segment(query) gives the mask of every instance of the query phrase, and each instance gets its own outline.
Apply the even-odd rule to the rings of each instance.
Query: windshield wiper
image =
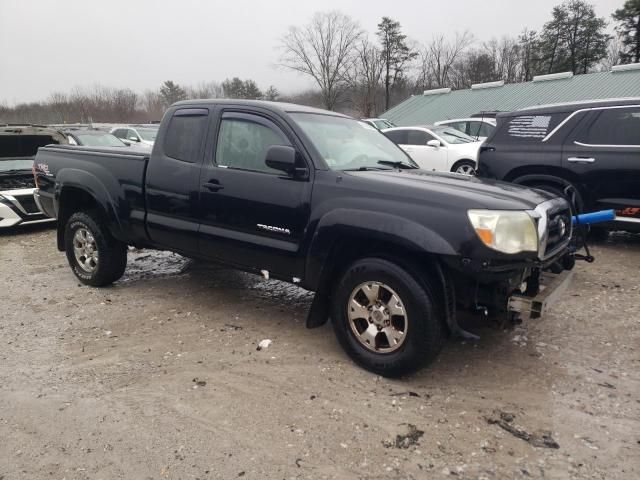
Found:
[[[372,166],[362,166],[360,167],[347,169],[343,169],[340,171],[373,171],[390,170],[392,169],[378,167]]]
[[[401,161],[379,160],[377,163],[379,164],[392,166],[401,169],[414,169],[419,168],[409,163]]]

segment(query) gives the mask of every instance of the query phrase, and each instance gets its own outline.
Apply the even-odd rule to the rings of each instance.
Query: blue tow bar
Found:
[[[572,225],[581,224],[593,224],[605,222],[615,220],[616,216],[614,210],[610,209],[611,210],[605,210],[582,214],[572,216]]]

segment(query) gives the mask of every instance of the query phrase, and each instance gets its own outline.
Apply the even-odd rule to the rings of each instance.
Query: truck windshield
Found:
[[[148,141],[155,141],[158,130],[159,129],[153,128],[137,128],[137,133],[141,136],[143,140]]]
[[[0,158],[0,174],[4,173],[17,171],[22,170],[27,171],[31,171],[33,164],[33,157],[28,158]]]
[[[433,132],[443,138],[447,142],[451,144],[461,144],[466,143],[477,142],[477,140],[460,131],[450,127],[442,126],[444,127],[436,127],[432,129]]]
[[[389,170],[395,167],[414,168],[419,168],[403,151],[374,127],[363,122],[348,118],[328,115],[308,113],[294,113],[290,115],[309,138],[323,158],[330,169],[342,171],[347,170],[363,170],[370,169]]]
[[[105,133],[104,135],[90,133],[88,134],[77,133],[76,135],[80,141],[82,145],[87,146],[113,146],[122,147],[126,145],[114,135]]]

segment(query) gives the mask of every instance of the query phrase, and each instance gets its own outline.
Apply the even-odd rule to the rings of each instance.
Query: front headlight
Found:
[[[526,211],[503,211],[481,210],[468,210],[468,217],[478,236],[484,244],[493,249],[504,253],[511,254],[528,251],[538,252],[538,236],[535,221]]]

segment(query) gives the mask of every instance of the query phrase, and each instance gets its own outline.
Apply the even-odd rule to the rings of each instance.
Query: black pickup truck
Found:
[[[307,321],[309,327],[321,326],[330,317],[340,343],[357,363],[379,374],[394,376],[413,370],[436,356],[447,334],[468,335],[457,323],[456,308],[504,318],[518,311],[536,317],[568,283],[573,260],[568,247],[572,231],[569,203],[546,192],[454,174],[421,171],[405,153],[372,126],[336,113],[290,104],[253,101],[209,100],[179,102],[166,111],[151,155],[121,149],[56,146],[41,147],[35,162],[37,197],[44,211],[58,221],[57,244],[65,252],[75,275],[85,284],[101,287],[119,279],[126,268],[128,245],[169,250],[294,283],[316,293]],[[543,288],[550,267],[558,274]]]

